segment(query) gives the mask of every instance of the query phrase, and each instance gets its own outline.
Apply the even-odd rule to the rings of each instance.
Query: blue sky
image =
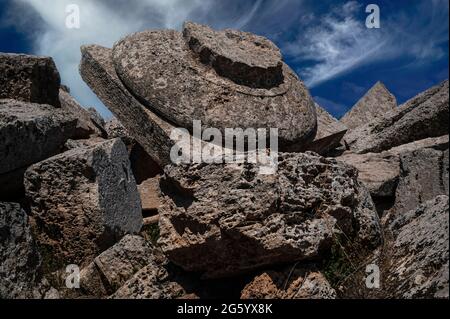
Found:
[[[306,83],[316,101],[338,118],[342,115],[361,98],[368,89],[378,81],[383,81],[401,103],[430,87],[448,78],[449,5],[447,0],[344,1],[314,0],[113,0],[0,0],[0,52],[28,53],[53,56],[59,69],[64,83],[71,87],[72,93],[84,106],[94,106],[106,117],[111,115],[83,82],[78,74],[79,50],[80,45],[94,43],[109,46],[126,34],[150,28],[169,28],[180,29],[184,20],[190,20],[211,25],[216,28],[236,28],[267,36],[281,48],[286,62],[293,68]],[[81,29],[69,29],[65,28],[66,8],[67,4],[78,4],[81,14]],[[365,27],[367,5],[372,3],[380,6],[381,29],[369,29]]]

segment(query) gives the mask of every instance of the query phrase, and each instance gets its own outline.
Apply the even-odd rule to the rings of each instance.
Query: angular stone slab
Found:
[[[323,274],[316,269],[294,269],[290,267],[282,271],[267,271],[254,278],[254,280],[246,286],[242,292],[241,297],[243,299],[257,300],[268,299],[336,299],[337,295],[335,290],[331,286]]]
[[[394,238],[392,246],[389,250],[388,263],[384,271],[385,277],[384,281],[389,293],[388,298],[417,299],[423,298],[427,299],[436,298],[449,299],[449,196],[439,196],[406,213],[398,215],[396,219],[388,225]]]
[[[430,148],[413,151],[402,154],[400,157],[401,170],[399,183],[396,191],[395,212],[396,215],[403,214],[415,208],[421,204],[434,198],[440,195],[448,195],[449,187],[449,182],[448,178],[449,174],[449,150],[447,146],[447,149],[443,151]]]
[[[133,139],[129,134],[124,126],[115,118],[113,118],[105,123],[105,128],[107,135],[108,138],[111,139],[117,138],[121,138],[127,147],[131,146],[133,143]]]
[[[449,133],[449,89],[448,80],[441,84],[426,91],[408,102],[397,110],[391,111],[380,119],[367,124],[349,132],[345,138],[348,149],[359,154],[374,152],[375,153],[384,151],[400,145],[423,139],[442,136]]]
[[[160,204],[160,190],[159,186],[160,176],[156,176],[158,177],[151,178],[143,182],[142,184],[138,185],[138,189],[141,197],[143,211],[150,213],[157,214]]]
[[[318,121],[317,133],[315,138],[313,142],[306,146],[306,150],[315,152],[321,155],[325,155],[334,149],[340,146],[343,138],[347,132],[347,127],[341,123],[319,105],[316,102],[317,123]]]
[[[43,57],[19,54],[0,53],[0,99],[11,99],[40,104],[48,104],[56,107],[60,106],[59,98],[60,76],[53,59],[49,57]]]
[[[41,257],[32,236],[26,213],[23,211],[19,204],[13,203],[6,203],[0,202],[0,299],[33,298],[33,289],[40,283],[40,275]]]
[[[147,266],[138,271],[135,275],[111,296],[111,299],[183,299],[187,294],[183,286],[172,279],[165,268],[152,262]]]
[[[186,270],[203,273],[208,278],[227,277],[263,266],[322,257],[324,252],[331,247],[336,234],[341,231],[357,241],[364,242],[367,247],[377,246],[381,239],[379,220],[369,193],[357,180],[357,173],[354,168],[311,154],[285,154],[280,155],[279,171],[273,175],[258,175],[258,169],[252,165],[235,165],[231,164],[213,165],[167,166],[161,183],[162,202],[160,208],[160,236],[159,243],[169,259]]]
[[[212,66],[201,62],[201,58],[189,47],[181,33],[171,30],[147,31],[136,33],[126,37],[115,44],[113,51],[114,66],[120,78],[128,89],[147,107],[176,126],[188,129],[192,132],[193,120],[200,120],[205,127],[217,128],[224,134],[225,128],[279,128],[280,147],[296,143],[301,144],[309,142],[314,138],[317,122],[314,110],[314,103],[306,87],[286,64],[282,63],[283,75],[283,83],[269,88],[254,88],[239,84],[229,78],[220,76]],[[236,59],[242,61],[249,59],[247,52],[242,51]],[[227,37],[225,30],[221,35]],[[228,49],[233,52],[234,46]],[[229,73],[237,67],[233,66]],[[249,35],[243,34],[243,39]]]
[[[346,114],[344,116],[340,121],[351,130],[364,125],[377,119],[382,118],[385,114],[394,110],[397,108],[397,101],[394,95],[387,89],[383,83],[377,82],[355,106]]]
[[[66,111],[69,114],[78,119],[78,130],[86,132],[90,135],[93,135],[101,137],[106,137],[107,134],[105,130],[104,125],[102,125],[101,121],[93,117],[90,112],[82,107],[69,93],[64,90],[60,89],[59,96],[62,110]]]
[[[73,149],[31,166],[25,174],[25,182],[26,194],[30,202],[31,214],[34,221],[33,229],[43,254],[46,271],[58,270],[70,264],[76,264],[82,267],[93,260],[99,254],[110,247],[126,234],[139,233],[142,223],[141,203],[130,165],[126,148],[119,138],[94,145]]]
[[[418,204],[417,199],[419,198],[418,194],[411,195],[412,190],[402,186],[402,185],[407,184],[405,180],[410,175],[419,177],[422,176],[422,181],[415,186],[408,185],[416,189],[422,185],[428,185],[424,189],[430,190],[442,187],[438,185],[449,185],[441,180],[446,176],[439,176],[448,172],[448,160],[446,167],[444,158],[440,161],[433,161],[434,156],[431,156],[429,165],[420,167],[420,161],[423,165],[423,157],[413,157],[412,162],[421,168],[415,170],[411,174],[405,171],[408,165],[402,165],[404,157],[411,157],[406,154],[417,152],[420,154],[426,153],[433,154],[448,150],[449,142],[449,137],[447,135],[442,137],[425,139],[400,146],[381,153],[372,153],[362,154],[346,153],[336,159],[359,169],[359,178],[367,187],[373,197],[396,197],[397,192],[397,200],[402,201],[402,197],[407,202],[414,197],[417,198],[411,201],[414,206],[408,208],[415,208]],[[433,197],[441,193],[434,193]],[[442,173],[435,174],[438,171],[442,171]],[[399,180],[401,184],[398,190]]]
[[[50,106],[26,103],[14,100],[0,100],[0,174],[12,171],[18,168],[24,167],[59,153],[67,140],[76,134],[77,119],[66,116],[62,110],[54,108]]]
[[[337,158],[340,161],[353,166],[358,169],[359,174],[359,178],[367,187],[373,197],[391,197],[395,195],[396,190],[400,175],[400,160],[398,156],[387,152],[379,154],[377,153],[359,154],[350,153]]]
[[[131,235],[127,235],[118,243],[98,256],[89,266],[82,270],[80,276],[82,289],[91,296],[102,297],[112,294],[124,284],[137,272],[149,264],[153,256],[153,247],[140,236]]]

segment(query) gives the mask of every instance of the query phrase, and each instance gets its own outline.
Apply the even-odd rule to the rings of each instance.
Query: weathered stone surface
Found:
[[[109,139],[121,138],[127,147],[131,145],[134,141],[134,140],[130,135],[124,126],[115,118],[113,118],[105,123],[105,128],[107,135]]]
[[[182,141],[187,141],[190,143],[192,137],[186,132],[178,130],[169,123],[161,118],[138,102],[134,97],[125,87],[115,72],[111,57],[111,50],[100,46],[88,46],[82,48],[83,57],[80,67],[80,72],[83,78],[109,109],[110,109],[132,137],[138,142],[157,164],[161,167],[172,163],[170,155],[172,148],[176,145],[184,147]],[[188,161],[192,159],[190,155],[183,152],[182,157]],[[202,148],[206,147],[208,143],[198,141]]]
[[[397,100],[381,82],[377,82],[355,106],[339,121],[351,130],[364,125],[382,117],[387,113],[397,109]]]
[[[347,131],[347,127],[341,123],[330,114],[324,109],[316,103],[316,108],[318,127],[316,136],[314,140],[311,144],[306,147],[307,150],[315,152],[322,155],[326,155],[328,153],[332,150],[340,146],[342,138],[344,137]]]
[[[444,152],[442,162],[445,165],[447,165],[443,172],[442,177],[442,179],[444,182],[445,193],[448,194],[450,189],[448,181],[449,181],[449,152],[447,148],[447,151]]]
[[[176,143],[169,138],[174,127],[140,104],[126,88],[116,74],[111,57],[111,50],[100,46],[86,46],[82,48],[82,59],[80,67],[80,72],[83,79],[114,114],[119,121],[157,163],[162,166],[171,163],[170,156],[170,150]]]
[[[23,194],[23,174],[28,166],[39,161],[59,153],[63,150],[65,142],[70,138],[78,137],[80,133],[77,129],[77,119],[66,115],[64,111],[48,105],[41,105],[22,102],[14,100],[0,100],[0,197],[3,200],[11,200]]]
[[[449,115],[449,90],[448,80],[437,86],[434,87],[403,105],[397,110],[391,111],[381,118],[347,133],[345,140],[349,149],[356,153],[382,152],[391,148],[422,139],[442,136],[448,134],[449,130],[449,123],[448,119]]]
[[[127,235],[118,243],[98,256],[87,268],[82,270],[80,275],[82,288],[88,294],[92,296],[101,297],[109,295],[113,293],[118,289],[138,271],[148,265],[153,256],[153,248],[142,237],[133,235]]]
[[[0,53],[0,99],[13,99],[27,102],[52,105],[56,107],[60,106],[58,95],[60,86],[60,76],[52,58],[26,55],[20,54],[10,54]]]
[[[110,289],[106,283],[106,280],[102,277],[102,273],[99,270],[94,262],[92,262],[80,271],[80,285],[83,296],[86,296],[96,298],[102,298],[111,294]]]
[[[21,208],[19,204],[7,203],[0,202],[0,299],[30,298],[34,298],[33,289],[40,281],[40,274],[39,270],[41,263],[41,258],[31,234],[30,228],[27,215]]]
[[[160,188],[159,186],[160,176],[156,176],[158,177],[151,178],[138,185],[138,189],[140,194],[142,204],[142,208],[145,212],[157,214],[160,206],[161,205],[160,200]]]
[[[46,271],[58,270],[62,266],[74,263],[83,266],[94,259],[98,254],[112,246],[124,235],[128,233],[138,233],[142,224],[142,219],[140,199],[130,167],[127,151],[120,138],[92,146],[77,148],[51,158],[34,165],[27,170],[25,177],[25,183],[26,193],[31,205],[31,214],[34,221],[33,228],[37,240],[44,254]]]
[[[381,239],[379,220],[368,191],[357,180],[357,172],[354,168],[311,154],[286,154],[280,154],[278,172],[273,175],[258,175],[258,168],[253,165],[235,165],[231,164],[167,166],[160,185],[163,197],[160,209],[160,236],[159,243],[169,259],[186,270],[202,272],[209,278],[229,276],[267,265],[321,257],[321,253],[329,248],[337,232],[344,232],[347,236],[364,243],[369,247],[377,245]]]
[[[178,127],[186,128],[192,132],[193,120],[200,120],[204,127],[218,128],[224,134],[226,128],[279,128],[280,146],[306,143],[312,140],[316,131],[316,116],[314,110],[314,103],[307,89],[290,68],[275,54],[276,48],[267,40],[237,31],[221,31],[219,38],[206,39],[208,34],[217,33],[207,27],[188,23],[185,32],[187,40],[196,42],[189,47],[181,33],[171,30],[139,32],[126,37],[115,44],[113,51],[113,58],[116,71],[123,82],[144,105]],[[278,72],[270,69],[273,64],[282,69],[282,77],[279,84],[271,83],[273,74]],[[259,83],[254,82],[265,69],[270,71],[261,78],[268,81],[271,87],[259,88]],[[248,66],[249,72],[238,73],[238,65],[233,65],[232,60],[243,67]],[[268,55],[253,60],[253,55],[261,51],[267,51]],[[242,48],[255,47],[258,40],[261,45],[261,49],[249,51]],[[221,49],[226,45],[219,39],[226,39],[234,45]],[[241,83],[252,84],[248,81],[253,81],[253,87]],[[242,81],[236,84],[238,76]],[[204,52],[209,52],[207,58]]]
[[[66,150],[70,150],[84,147],[88,147],[98,145],[98,144],[107,141],[101,137],[97,137],[95,136],[88,139],[76,140],[69,139],[65,144],[65,148]]]
[[[34,292],[37,293],[39,297],[41,295],[41,299],[48,300],[54,300],[61,299],[61,295],[58,290],[53,287],[49,284],[47,280],[44,279],[42,283],[38,286],[38,289]]]
[[[429,148],[405,153],[400,156],[400,164],[401,168],[399,184],[396,191],[395,212],[396,215],[402,214],[414,209],[421,204],[434,198],[439,195],[447,195],[449,188],[449,181],[448,177],[449,171],[448,155],[449,151],[448,146],[445,151]]]
[[[389,225],[394,237],[394,241],[390,250],[391,254],[388,259],[390,261],[385,272],[387,277],[385,281],[386,289],[389,293],[388,298],[449,298],[449,196],[439,196],[406,213],[397,215],[396,219]]]
[[[349,153],[337,158],[338,160],[355,167],[359,173],[359,178],[368,188],[372,196],[377,197],[389,197],[394,196],[398,182],[400,173],[400,161],[398,157],[388,152],[383,153],[377,153],[359,154]]]
[[[143,229],[144,227],[145,226],[158,225],[159,221],[159,215],[155,215],[153,216],[144,218],[143,223]]]
[[[359,174],[359,178],[368,188],[373,197],[395,197],[398,185],[401,175],[401,158],[406,154],[421,150],[426,153],[425,149],[431,149],[437,152],[448,149],[449,139],[448,135],[437,138],[430,138],[414,142],[396,147],[381,153],[369,153],[365,154],[345,153],[344,155],[337,157],[337,159],[358,169]],[[442,178],[429,179],[429,174],[424,179],[428,179],[428,183],[433,183],[436,185],[430,189],[439,188],[442,183]],[[432,171],[440,170],[440,163],[434,162],[430,164]],[[399,197],[408,196],[409,190],[401,189],[398,195]],[[418,205],[417,200],[414,201],[412,208]],[[449,169],[444,169],[443,174],[447,173]],[[432,198],[440,194],[434,194]],[[445,165],[445,160],[441,163]],[[421,165],[418,161],[417,165]],[[420,175],[422,173],[415,172]],[[426,168],[423,169],[428,172]]]
[[[0,100],[0,174],[6,173],[19,168],[25,167],[56,154],[61,151],[67,139],[71,138],[75,133],[75,129],[77,124],[77,120],[73,118],[65,116],[63,111],[49,106],[26,103],[13,100]]]
[[[449,148],[449,135],[447,134],[442,136],[415,141],[414,142],[395,147],[389,150],[389,153],[393,154],[398,155],[404,154],[408,152],[412,152],[417,150],[430,148],[443,151]]]
[[[186,291],[181,285],[174,281],[171,281],[169,274],[165,268],[154,264],[150,264],[142,269],[111,296],[112,299],[179,299],[186,295]]]
[[[278,271],[268,271],[258,276],[243,289],[241,296],[242,299],[336,299],[337,295],[335,290],[331,286],[323,275],[316,270],[304,269],[288,269],[282,272]]]
[[[136,180],[137,184],[141,184],[147,180],[156,176],[162,173],[162,169],[136,140],[130,136],[126,129],[116,118],[107,122],[105,126],[107,131],[108,138],[121,138],[127,147],[130,155],[131,167]]]
[[[98,126],[102,128],[104,128],[106,124],[106,122],[105,120],[95,107],[88,107],[87,110],[89,112],[91,120]]]
[[[95,135],[101,137],[106,137],[106,132],[101,122],[97,118],[92,116],[90,112],[82,107],[69,93],[60,88],[59,97],[62,109],[72,116],[78,120],[78,125],[77,129],[83,133],[81,137],[85,137],[87,135]]]
[[[221,76],[230,79],[236,83],[255,88],[270,88],[280,85],[283,81],[283,69],[282,56],[280,50],[270,41],[266,38],[249,33],[227,29],[223,31],[216,31],[206,26],[190,22],[185,22],[183,30],[183,35],[187,43],[193,52],[199,56],[201,62],[210,66]]]
[[[174,270],[169,264],[167,259],[158,249],[153,249],[151,257],[147,259],[147,265],[140,270],[110,297],[113,299],[167,299],[190,298],[184,286],[190,286],[194,283],[191,280],[184,278],[184,273],[181,279],[180,274],[178,270]]]

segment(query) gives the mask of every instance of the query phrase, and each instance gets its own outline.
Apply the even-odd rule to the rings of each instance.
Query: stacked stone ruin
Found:
[[[284,61],[279,48],[267,38],[235,30],[218,30],[186,21],[181,32],[172,30],[150,30],[132,34],[118,41],[111,49],[92,44],[81,47],[80,75],[116,118],[106,124],[94,112],[83,109],[60,83],[59,75],[51,58],[0,54],[0,187],[0,229],[8,229],[8,236],[0,238],[1,276],[7,279],[0,283],[0,297],[7,298],[201,298],[224,297],[259,298],[314,298],[363,297],[384,298],[448,297],[448,80],[398,107],[395,97],[379,82],[339,121],[314,102],[304,83]],[[195,135],[194,121],[200,121],[204,128],[216,128],[223,136],[228,128],[278,130],[278,166],[273,174],[261,174],[256,163],[198,163],[194,162],[174,163],[170,155],[177,143],[173,131],[180,132],[190,139]],[[377,294],[364,286],[365,265],[378,263],[386,275],[383,283],[390,288]],[[65,276],[65,266],[77,264],[81,271],[81,287],[77,291],[55,285]],[[351,273],[335,273],[342,267],[351,269]],[[199,141],[204,148],[210,141]]]

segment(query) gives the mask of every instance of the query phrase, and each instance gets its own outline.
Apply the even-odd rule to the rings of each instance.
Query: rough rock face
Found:
[[[143,211],[150,213],[157,213],[159,209],[160,205],[160,189],[159,185],[160,177],[151,178],[145,181],[141,184],[138,187],[141,199]]]
[[[162,169],[160,167],[145,150],[137,141],[130,136],[128,132],[116,118],[107,122],[105,126],[106,128],[108,139],[121,138],[127,147],[130,156],[131,167],[137,183],[139,184],[162,173]]]
[[[417,150],[400,155],[401,166],[400,179],[396,193],[395,214],[402,214],[414,209],[421,204],[434,198],[439,195],[447,195],[449,192],[449,150],[447,145],[446,150],[433,149],[431,148]]]
[[[379,220],[368,191],[358,182],[356,170],[348,166],[310,154],[286,154],[280,154],[278,172],[273,175],[258,175],[258,168],[251,164],[241,165],[226,164],[216,165],[167,166],[160,185],[163,197],[160,209],[160,236],[159,243],[169,259],[186,270],[205,273],[206,278],[229,276],[263,266],[321,257],[322,253],[330,247],[336,234],[342,232],[358,241],[364,242],[368,247],[377,245],[381,239]]]
[[[124,126],[115,118],[113,118],[105,123],[105,128],[107,135],[109,139],[121,138],[127,147],[133,143],[133,139],[129,134]]]
[[[114,114],[120,122],[127,130],[159,165],[164,166],[171,163],[170,156],[170,150],[176,143],[169,138],[174,127],[140,104],[126,88],[116,74],[112,61],[111,54],[111,50],[100,46],[89,46],[87,47],[82,47],[82,61],[80,67],[80,72],[83,79],[99,97],[102,101]]]
[[[337,295],[336,292],[330,285],[324,276],[316,270],[302,269],[288,269],[284,272],[270,271],[266,272],[257,277],[243,289],[241,296],[242,299],[336,299]]]
[[[90,114],[90,118],[93,123],[94,121],[94,124],[102,128],[104,128],[106,124],[106,122],[96,108],[92,107],[88,107],[86,111]]]
[[[387,269],[386,287],[389,287],[389,298],[449,298],[449,196],[440,196],[408,212],[400,215],[389,225],[394,237],[394,243],[390,250],[392,254],[389,259],[390,263]]]
[[[255,88],[265,88],[269,89],[283,83],[283,69],[282,56],[280,50],[270,41],[266,38],[249,33],[233,30],[215,31],[206,26],[190,22],[185,22],[183,30],[183,35],[191,50],[200,57],[201,62],[210,66],[221,76],[229,79],[239,84]]]
[[[40,104],[47,104],[59,107],[60,105],[58,94],[60,86],[60,76],[58,71],[52,58],[48,57],[42,57],[19,54],[10,54],[0,53],[0,99],[11,99]]]
[[[100,297],[109,295],[113,293],[118,289],[138,271],[148,265],[153,256],[153,248],[142,237],[131,235],[127,235],[118,243],[98,256],[91,264],[81,271],[81,286],[85,292],[92,296]]]
[[[449,115],[449,90],[448,80],[429,90],[408,102],[397,110],[391,112],[387,114],[380,119],[353,130],[346,135],[345,140],[349,149],[356,153],[381,152],[400,145],[427,138],[442,136],[448,134],[449,130],[449,123],[448,119]]]
[[[279,50],[267,39],[238,31],[214,31],[206,26],[190,23],[186,23],[182,34],[174,30],[148,31],[133,34],[116,43],[112,52],[115,69],[121,80],[141,102],[153,111],[178,127],[187,128],[192,132],[193,120],[200,120],[205,127],[217,128],[224,134],[226,128],[279,128],[280,146],[298,143],[306,143],[313,139],[316,129],[316,118],[314,110],[314,103],[307,89],[290,68],[282,62]]]
[[[175,270],[170,266],[166,257],[157,249],[152,249],[152,255],[147,260],[147,265],[141,269],[118,289],[115,293],[110,296],[111,299],[177,299],[181,298],[186,299],[191,297],[186,290],[192,290],[195,285],[193,281],[185,277],[186,273],[180,276],[179,270]],[[193,298],[197,298],[194,294]]]
[[[91,88],[110,109],[125,128],[128,133],[141,145],[149,156],[161,167],[172,163],[170,156],[172,148],[180,141],[186,140],[190,141],[191,137],[188,133],[179,131],[169,123],[142,105],[125,87],[115,72],[111,57],[111,50],[100,46],[89,46],[87,47],[82,47],[82,61],[80,67],[80,71],[81,75]],[[209,143],[201,142],[202,148],[206,147]],[[189,160],[191,156],[182,153]],[[175,137],[171,135],[176,132]]]
[[[66,115],[64,111],[51,106],[26,103],[14,100],[0,100],[0,198],[9,198],[23,192],[23,175],[27,167],[32,164],[61,152],[65,143],[68,139],[78,135],[83,135],[77,129],[77,119]]]
[[[41,258],[31,234],[30,228],[27,215],[21,208],[19,204],[7,203],[0,202],[0,299],[33,298],[33,289],[39,281],[39,270],[41,263]]]
[[[357,168],[359,173],[359,178],[368,188],[372,196],[377,197],[389,197],[394,196],[398,182],[400,173],[400,160],[397,156],[388,152],[383,153],[377,153],[359,154],[349,153],[337,158],[338,160]]]
[[[60,152],[65,142],[75,134],[75,129],[77,124],[77,120],[73,118],[65,116],[64,112],[59,109],[49,106],[26,103],[13,100],[0,100],[0,174],[12,171],[18,168],[25,167],[31,164],[54,155]]]
[[[186,295],[186,291],[180,284],[175,281],[171,280],[170,276],[165,268],[153,262],[139,271],[128,281],[110,297],[113,299],[179,299]]]
[[[387,113],[397,109],[397,103],[396,99],[381,82],[377,82],[355,106],[346,114],[344,116],[340,121],[351,130],[364,125],[382,117]]]
[[[27,170],[25,177],[26,194],[31,203],[31,214],[34,220],[33,229],[44,256],[44,262],[48,270],[57,270],[62,266],[74,263],[82,266],[110,247],[125,234],[139,232],[142,223],[141,206],[138,191],[130,167],[126,149],[120,138],[91,146],[73,149],[34,165]]]
[[[71,140],[73,139],[68,140],[65,144],[65,148],[66,150],[70,150],[85,147],[89,147],[97,145],[100,143],[105,142],[106,140],[100,137],[95,137],[95,136],[88,139],[78,140]]]
[[[78,130],[82,132],[85,136],[87,131],[89,135],[95,135],[101,137],[106,137],[106,132],[100,120],[93,117],[90,112],[82,107],[69,93],[62,89],[60,89],[59,96],[62,110],[66,111],[70,115],[78,120]]]
[[[367,186],[373,197],[395,197],[400,178],[409,174],[405,172],[401,174],[403,157],[413,152],[426,152],[429,148],[431,153],[448,150],[449,142],[449,137],[446,135],[438,138],[430,138],[414,142],[396,147],[381,153],[370,153],[364,154],[346,153],[336,159],[357,168],[359,173],[359,179]],[[416,173],[422,175],[422,171],[427,176],[422,176],[422,179],[426,179],[428,184],[432,183],[433,185],[430,190],[441,188],[441,185],[449,185],[445,182],[445,174],[448,174],[448,160],[445,162],[445,155],[442,161],[430,163],[427,167],[422,166]],[[407,201],[412,197],[420,198],[416,193],[408,198],[409,189],[400,187],[398,194],[398,198],[408,197]],[[418,203],[415,199],[413,205],[408,210],[417,207]],[[409,160],[420,167],[420,161]],[[428,199],[430,199],[442,193],[433,193]],[[433,177],[430,172],[437,173],[440,177]],[[442,173],[437,172],[442,169]],[[401,184],[406,183],[403,180]]]
[[[336,148],[340,145],[342,139],[345,135],[347,131],[347,127],[341,123],[330,114],[324,109],[316,103],[316,108],[318,127],[316,136],[314,140],[311,144],[306,147],[307,150],[315,152],[322,155],[325,155],[332,150]]]
[[[447,134],[442,136],[433,138],[429,138],[421,140],[415,141],[411,143],[406,144],[392,148],[389,152],[390,153],[398,155],[404,154],[410,152],[416,151],[421,149],[425,149],[429,148],[442,151],[449,148],[449,135]]]

